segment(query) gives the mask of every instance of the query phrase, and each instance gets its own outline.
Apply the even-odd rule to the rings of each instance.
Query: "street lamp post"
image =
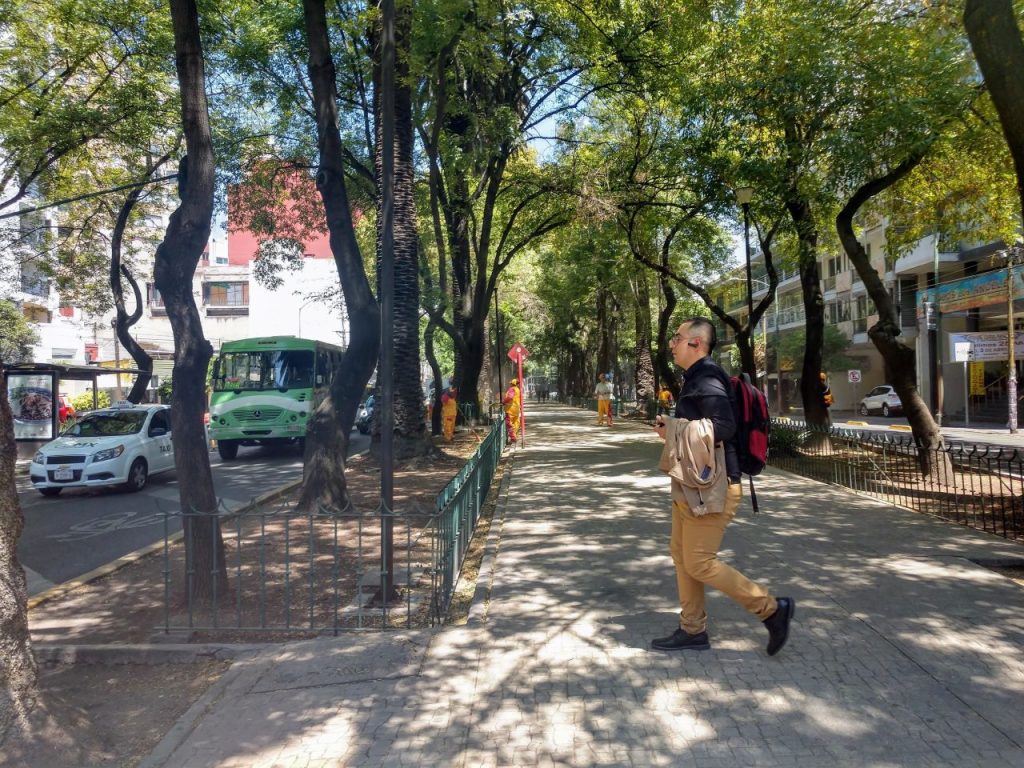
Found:
[[[743,211],[744,223],[745,262],[746,272],[748,314],[748,324],[752,343],[753,327],[752,273],[749,234],[749,207],[754,195],[754,188],[747,186],[735,189],[736,199]]]
[[[310,299],[300,306],[298,310],[298,337],[302,339],[302,328],[301,324],[302,314],[303,309],[311,304],[315,303],[317,301],[314,299]]]

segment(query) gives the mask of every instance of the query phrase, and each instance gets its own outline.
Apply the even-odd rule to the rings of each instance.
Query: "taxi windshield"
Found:
[[[147,415],[146,411],[134,411],[126,411],[98,412],[87,414],[62,434],[79,437],[96,437],[135,434],[141,431]]]
[[[218,390],[254,390],[308,388],[312,386],[314,362],[313,353],[307,350],[278,350],[274,351],[225,352],[219,360],[218,376],[214,381],[214,388]]]

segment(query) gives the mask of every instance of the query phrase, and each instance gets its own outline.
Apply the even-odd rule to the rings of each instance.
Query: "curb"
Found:
[[[492,587],[498,549],[507,506],[507,500],[514,470],[514,460],[515,454],[511,454],[500,485],[497,491],[496,507],[489,531],[467,617],[466,626],[477,626],[485,622],[487,608],[486,603]],[[498,514],[500,508],[500,519]]]
[[[84,644],[80,645],[39,645],[32,648],[38,665],[70,664],[109,665],[126,664],[149,665],[172,664],[188,664],[209,660],[232,660],[259,652],[268,645],[262,644],[123,644]]]
[[[158,768],[166,763],[193,732],[203,717],[215,708],[228,693],[231,688],[235,687],[240,679],[244,681],[246,674],[251,675],[252,666],[246,662],[259,655],[254,654],[240,663],[234,663],[181,715],[148,756],[141,761],[136,768]],[[253,680],[247,684],[251,687]]]
[[[888,430],[894,431],[911,432],[912,428],[908,425],[892,424],[894,425],[889,425]]]
[[[864,421],[854,420],[849,420],[845,423],[850,426],[869,426],[868,422]]]
[[[50,600],[63,596],[80,587],[114,572],[164,548],[164,541],[159,541],[120,557],[91,571],[56,585],[28,599],[27,608],[31,610]],[[272,501],[302,484],[301,478],[273,489],[253,499],[224,517],[228,518],[240,514],[253,508],[260,504]],[[183,535],[183,531],[179,531],[169,537],[168,542],[178,541]]]

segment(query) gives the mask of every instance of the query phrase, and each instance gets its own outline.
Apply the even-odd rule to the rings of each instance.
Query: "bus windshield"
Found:
[[[314,357],[311,350],[278,350],[274,351],[244,351],[223,353],[220,358],[217,378],[214,383],[215,389],[232,391],[301,388],[310,388],[313,384]]]

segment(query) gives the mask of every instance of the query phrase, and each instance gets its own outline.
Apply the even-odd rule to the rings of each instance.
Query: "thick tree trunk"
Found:
[[[350,340],[340,368],[331,383],[330,396],[320,403],[308,422],[303,486],[299,504],[307,508],[318,503],[344,509],[348,500],[344,471],[350,433],[362,394],[377,362],[379,348],[380,322],[379,308],[366,277],[362,255],[356,239],[344,176],[343,148],[338,127],[336,96],[336,72],[331,54],[324,0],[303,0],[305,30],[309,51],[308,71],[313,91],[313,105],[316,116],[320,166],[315,181],[323,202],[331,247],[343,293],[350,326]]]
[[[801,375],[800,387],[805,420],[808,424],[827,429],[831,424],[828,408],[823,404],[819,389],[824,337],[824,305],[817,254],[818,234],[809,201],[792,188],[786,206],[797,232],[799,245],[799,268],[806,323],[805,351]]]
[[[132,357],[136,368],[142,371],[137,377],[126,399],[133,403],[141,403],[152,378],[153,359],[136,341],[130,334],[130,329],[142,316],[142,296],[140,287],[127,268],[120,264],[119,254],[117,258],[120,274],[129,282],[134,296],[136,309],[129,316],[125,310],[124,302],[119,280],[114,281],[117,285],[115,292],[115,332],[120,342]]]
[[[195,0],[172,0],[170,6],[175,39],[176,63],[181,96],[182,122],[187,153],[179,167],[179,192],[181,203],[171,216],[165,237],[155,253],[155,283],[163,298],[174,336],[175,354],[171,416],[173,442],[180,501],[185,517],[185,543],[194,573],[191,582],[194,597],[205,602],[226,589],[226,571],[204,423],[206,404],[206,375],[213,348],[204,337],[200,317],[192,295],[192,281],[199,260],[209,238],[213,208],[214,180],[214,160],[205,88],[203,55]]]
[[[612,324],[609,310],[612,298],[607,288],[603,285],[598,287],[596,295],[596,316],[597,350],[596,364],[598,372],[612,373],[614,363],[612,339]]]
[[[475,406],[478,400],[477,383],[483,359],[476,360],[476,352],[470,349],[473,332],[474,301],[470,231],[471,216],[468,187],[463,177],[455,179],[446,216],[448,224],[448,244],[452,259],[452,295],[455,365],[453,376],[458,392],[458,403]]]
[[[655,357],[655,365],[659,379],[671,390],[674,399],[678,397],[680,390],[680,382],[672,366],[671,351],[668,344],[668,340],[675,332],[675,328],[669,328],[677,302],[675,292],[670,279],[662,273],[659,277],[659,285],[664,300],[664,304],[659,311],[658,316],[657,347]]]
[[[431,435],[438,435],[442,434],[441,415],[441,398],[443,393],[442,378],[442,372],[436,357],[434,346],[434,337],[436,326],[432,317],[428,322],[424,334],[424,353],[432,373],[433,383],[430,395],[433,405],[431,409]]]
[[[1011,0],[967,0],[964,11],[964,23],[971,46],[1000,119],[1001,125],[1014,162],[1021,208],[1024,212],[1024,43]]]
[[[424,454],[431,445],[426,439],[420,375],[419,288],[418,235],[416,219],[413,116],[409,72],[411,10],[408,3],[398,1],[396,5],[396,23],[395,28],[396,60],[394,106],[395,113],[394,136],[395,140],[393,230],[394,295],[393,300],[393,369],[394,459],[401,460]],[[375,171],[379,190],[382,170],[382,130],[380,100],[375,95],[376,145]],[[377,215],[377,259],[378,297],[382,265],[383,239],[382,194],[378,194]],[[380,45],[375,45],[375,83],[380,84]],[[372,449],[376,454],[380,445],[379,425],[374,431]],[[379,380],[377,402],[381,402]],[[375,413],[375,425],[382,423]]]
[[[142,372],[136,379],[126,399],[133,403],[141,403],[152,377],[153,359],[131,336],[129,329],[141,319],[143,308],[141,291],[137,281],[122,263],[122,246],[128,220],[142,193],[144,187],[138,186],[129,193],[119,211],[111,237],[111,263],[109,277],[115,305],[115,332],[118,339],[132,357],[136,368]],[[135,308],[130,315],[126,312],[121,280],[122,276],[130,283],[135,301]],[[171,158],[171,154],[167,153],[150,166],[143,178],[148,179]]]
[[[634,381],[638,403],[643,403],[656,397],[657,391],[652,350],[651,336],[650,293],[646,269],[637,269],[635,278],[634,317],[636,343],[634,349],[635,370]]]
[[[941,432],[916,386],[916,358],[914,350],[899,341],[900,327],[893,301],[853,229],[853,220],[860,208],[870,199],[898,182],[913,170],[921,161],[927,148],[923,148],[880,178],[871,180],[859,188],[840,212],[836,220],[837,231],[843,246],[877,308],[880,320],[868,330],[869,336],[884,360],[889,379],[900,398],[906,416],[919,449],[919,463],[924,474],[936,480],[953,476],[949,455],[942,451],[943,445]]]
[[[756,364],[752,338],[750,337],[753,330],[749,323],[736,334],[736,343],[740,358],[740,364],[741,370],[749,376],[752,384],[757,387],[756,370]]]
[[[34,706],[38,671],[32,651],[28,625],[26,577],[17,555],[17,547],[24,525],[24,518],[19,502],[15,480],[16,448],[13,429],[13,419],[7,395],[6,378],[0,374],[0,685],[0,744],[11,727],[19,728],[25,724],[26,717]]]

